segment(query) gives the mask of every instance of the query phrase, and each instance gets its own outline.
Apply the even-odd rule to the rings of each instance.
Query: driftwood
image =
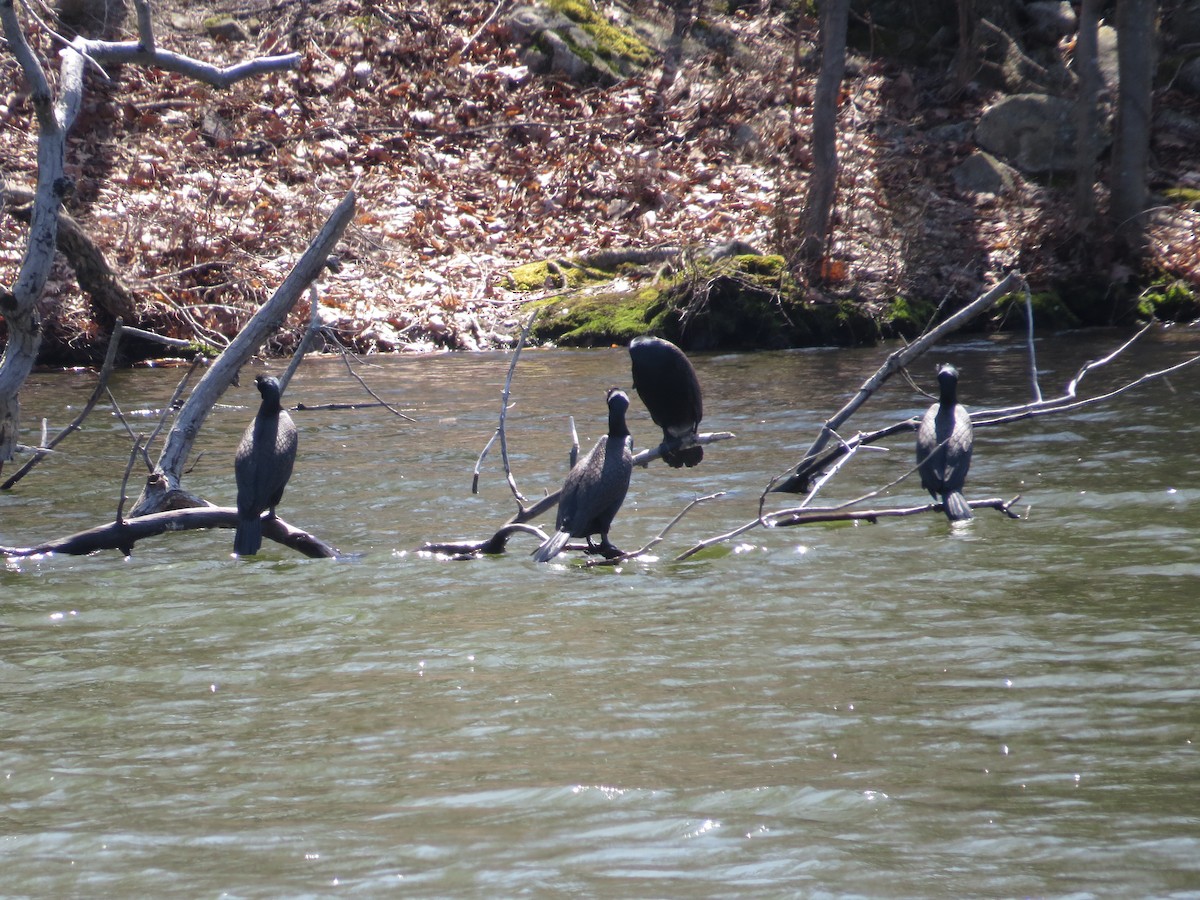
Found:
[[[232,507],[207,506],[172,510],[131,518],[119,518],[112,522],[28,548],[0,547],[0,554],[11,557],[25,557],[48,554],[85,555],[104,550],[119,550],[128,557],[137,541],[171,531],[219,528],[237,529],[239,511]],[[337,558],[343,556],[336,548],[278,518],[263,520],[263,535],[310,558]]]
[[[280,327],[303,293],[327,265],[329,257],[354,214],[356,200],[354,191],[350,190],[334,210],[319,233],[272,297],[263,305],[210,367],[188,398],[172,426],[154,470],[133,509],[132,515],[138,516],[161,510],[169,497],[179,491],[183,467],[203,423],[213,406],[235,379],[241,368],[271,335]]]
[[[213,527],[237,527],[237,509],[217,507],[181,488],[182,469],[202,424],[214,404],[236,376],[239,369],[279,326],[307,287],[328,263],[330,253],[353,215],[356,195],[350,190],[331,215],[327,223],[272,298],[253,317],[206,372],[179,411],[160,456],[128,518],[124,517],[125,490],[133,463],[165,423],[195,368],[195,363],[180,383],[150,439],[137,435],[122,485],[116,522],[30,548],[0,548],[4,555],[25,556],[51,552],[81,554],[103,549],[119,549],[128,554],[137,539],[166,531]],[[337,557],[338,551],[312,536],[276,519],[264,523],[264,536],[312,557]],[[105,387],[110,366],[105,366],[91,402],[62,436],[78,426]],[[286,376],[291,374],[311,342],[304,339],[298,349]],[[114,357],[121,331],[119,327],[109,349],[109,358]],[[313,322],[318,321],[317,298],[313,292]]]

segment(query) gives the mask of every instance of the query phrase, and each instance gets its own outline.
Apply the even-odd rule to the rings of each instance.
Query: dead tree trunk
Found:
[[[802,218],[800,254],[807,264],[816,264],[825,256],[839,169],[837,149],[837,122],[840,92],[845,65],[845,52],[850,0],[828,0],[822,7],[820,34],[822,48],[821,65],[814,97],[812,132],[813,171],[810,177],[806,205]]]
[[[1135,258],[1144,253],[1146,239],[1147,175],[1150,135],[1157,4],[1152,0],[1118,0],[1117,11],[1119,85],[1117,101],[1117,122],[1114,136],[1113,161],[1110,176],[1112,229],[1121,251]]]

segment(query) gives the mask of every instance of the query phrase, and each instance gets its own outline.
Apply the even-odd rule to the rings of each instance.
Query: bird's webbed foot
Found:
[[[602,555],[607,559],[611,559],[624,555],[622,551],[609,541],[608,536],[603,536],[599,545],[593,544],[590,538],[588,540],[588,549],[590,553]]]

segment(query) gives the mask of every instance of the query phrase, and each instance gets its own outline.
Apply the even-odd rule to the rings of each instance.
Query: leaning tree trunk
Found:
[[[27,41],[11,0],[4,0],[0,5],[0,18],[9,47],[23,70],[30,87],[30,97],[38,123],[38,184],[31,211],[29,238],[18,276],[11,289],[0,292],[0,310],[6,321],[8,336],[3,355],[0,359],[0,465],[13,458],[19,431],[19,393],[36,360],[41,334],[41,323],[37,305],[49,275],[56,247],[58,214],[62,199],[71,184],[64,171],[64,151],[66,134],[78,109],[78,96],[70,89],[82,82],[83,59],[79,54],[66,52],[62,64],[62,92],[56,103],[42,67]]]
[[[821,63],[814,99],[812,126],[812,147],[814,166],[809,182],[806,206],[802,218],[800,251],[801,259],[814,266],[825,256],[839,169],[837,149],[837,121],[841,84],[845,66],[845,51],[850,0],[827,0],[822,5],[820,36],[822,46]]]
[[[1112,229],[1121,250],[1133,257],[1141,256],[1146,244],[1147,175],[1150,135],[1157,4],[1152,0],[1118,0],[1117,11],[1119,84],[1117,102],[1117,116],[1110,176]]]
[[[226,87],[244,78],[298,66],[299,54],[261,58],[224,68],[156,48],[148,0],[135,0],[138,23],[138,40],[115,42],[76,38],[60,52],[61,62],[56,99],[40,60],[27,42],[13,0],[0,0],[0,21],[9,48],[27,80],[38,125],[37,183],[30,216],[29,240],[20,271],[11,291],[0,288],[0,311],[6,320],[8,338],[0,364],[0,465],[14,456],[19,432],[19,393],[37,358],[41,326],[36,304],[42,296],[54,257],[58,233],[58,217],[63,197],[73,188],[64,166],[66,137],[82,104],[85,65],[140,64],[178,73],[217,87]]]

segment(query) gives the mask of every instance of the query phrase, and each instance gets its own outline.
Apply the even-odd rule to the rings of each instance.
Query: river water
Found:
[[[508,360],[504,354],[385,359],[361,372],[375,390],[418,420],[410,425],[379,410],[296,412],[302,452],[279,515],[356,556],[338,561],[302,559],[271,543],[255,560],[231,559],[231,531],[175,533],[139,543],[133,556],[10,560],[0,576],[0,889],[5,896],[309,896],[390,892],[402,896],[770,897],[799,896],[1200,896],[1200,367],[1079,412],[978,431],[968,497],[1022,497],[1020,522],[987,510],[953,529],[941,515],[754,531],[679,563],[672,560],[695,542],[753,519],[766,480],[785,469],[891,348],[869,349],[702,356],[695,361],[706,392],[706,428],[736,432],[693,470],[639,469],[611,537],[626,550],[647,542],[696,495],[728,493],[691,511],[649,557],[614,569],[532,563],[533,538],[516,536],[505,556],[457,562],[414,552],[422,541],[487,537],[514,509],[495,449],[472,496],[471,468],[495,426]],[[518,487],[533,497],[562,483],[574,414],[585,448],[603,430],[605,388],[630,384],[626,351],[525,351],[514,380],[507,438]],[[112,518],[130,443],[107,408],[0,502],[0,544],[27,545]],[[1023,340],[1002,338],[949,344],[917,363],[913,374],[930,390],[937,361],[961,367],[961,400],[974,409],[1029,400],[1029,370]],[[258,400],[247,377],[205,424],[187,486],[224,505],[233,503],[232,451]],[[912,464],[911,434],[854,461],[825,488],[826,501],[845,501],[902,475]],[[1083,382],[1101,389],[1200,351],[1200,334],[1159,333]],[[1051,337],[1036,344],[1043,392],[1055,395],[1083,361],[1107,353],[1126,334]],[[25,419],[61,427],[91,390],[91,374],[36,374],[24,396]],[[176,369],[119,373],[112,389],[136,428],[148,432],[180,373]],[[289,401],[310,404],[365,400],[339,360],[308,360],[290,388]],[[884,427],[930,402],[896,379],[851,421],[851,430]],[[655,429],[635,397],[629,420],[637,447],[655,443]],[[925,499],[914,477],[871,504],[908,505]]]

